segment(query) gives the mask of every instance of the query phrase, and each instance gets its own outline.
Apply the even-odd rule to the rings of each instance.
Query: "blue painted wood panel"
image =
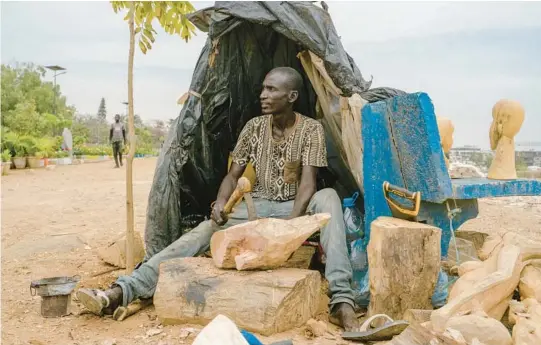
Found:
[[[426,93],[415,93],[400,97],[396,97],[390,100],[388,108],[388,115],[391,119],[393,143],[399,156],[401,172],[406,186],[408,190],[421,192],[423,199],[434,202],[441,202],[451,196],[451,183],[443,157],[434,109],[432,102]]]
[[[453,190],[452,197],[458,199],[470,199],[490,197],[541,195],[541,181],[537,180],[529,179],[503,180],[492,180],[484,178],[470,178],[468,179],[452,179],[452,188]]]
[[[449,244],[451,237],[451,225],[448,216],[447,206],[446,203],[434,203],[422,201],[420,211],[418,217],[418,221],[424,222],[427,224],[435,226],[442,230],[441,239],[441,252],[442,258],[446,259],[448,254]],[[452,226],[455,231],[466,221],[477,217],[478,213],[478,203],[477,199],[468,199],[466,200],[448,200],[449,207],[452,211],[455,207],[460,208],[461,212],[454,216]]]
[[[367,244],[369,238],[371,222],[380,216],[391,216],[391,212],[385,199],[383,193],[383,182],[387,181],[398,186],[405,187],[402,176],[400,172],[400,164],[398,155],[395,149],[390,135],[391,129],[387,112],[387,106],[385,102],[379,102],[367,105],[362,110],[362,132],[364,149],[363,166],[363,185],[365,189],[365,245]]]

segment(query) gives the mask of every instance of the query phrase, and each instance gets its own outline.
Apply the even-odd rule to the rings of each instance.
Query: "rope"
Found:
[[[460,213],[461,213],[461,209],[457,206],[456,201],[457,200],[453,199],[454,203],[454,208],[451,210],[448,199],[446,202],[447,210],[447,216],[449,220],[449,225],[453,242],[454,246],[455,246],[456,264],[460,264],[460,260],[458,247],[457,246],[455,233],[453,225],[453,220],[456,215]],[[459,278],[455,277],[452,277],[454,278],[449,279],[448,283],[445,285],[445,289],[446,288],[456,281]]]

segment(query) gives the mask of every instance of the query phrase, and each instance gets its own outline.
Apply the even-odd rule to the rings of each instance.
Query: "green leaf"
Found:
[[[140,50],[144,53],[142,54],[146,54],[147,50],[147,49],[144,43],[140,40],[139,43]]]
[[[141,31],[141,27],[137,27],[135,30],[135,34],[137,34]]]

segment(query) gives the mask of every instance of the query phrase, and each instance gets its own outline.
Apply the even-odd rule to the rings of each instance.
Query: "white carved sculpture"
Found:
[[[447,167],[449,167],[449,161],[447,157],[451,149],[453,144],[453,140],[454,126],[451,120],[447,118],[441,117],[437,117],[437,122],[440,138],[443,154],[444,152],[444,159]]]
[[[516,179],[515,157],[514,138],[519,131],[524,120],[525,113],[524,109],[518,102],[510,100],[500,100],[494,106],[492,110],[493,121],[491,125],[489,135],[490,139],[491,149],[495,151],[495,155],[487,175],[489,179]]]

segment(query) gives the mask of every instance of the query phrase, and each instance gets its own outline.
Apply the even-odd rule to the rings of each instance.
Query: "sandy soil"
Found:
[[[191,343],[199,327],[187,325],[175,326],[161,326],[152,307],[122,322],[85,314],[76,301],[72,302],[71,315],[62,318],[48,319],[40,317],[40,297],[31,297],[29,289],[30,282],[44,277],[82,275],[80,286],[107,287],[123,270],[100,274],[112,268],[100,261],[96,254],[97,248],[106,244],[125,229],[125,169],[113,169],[110,162],[71,166],[59,166],[51,172],[43,169],[19,171],[11,171],[11,175],[2,177],[2,253],[2,343],[15,345],[24,344],[42,345],[49,344],[85,345],[138,344],[167,345]],[[464,225],[461,229],[477,230],[491,232],[501,229],[513,230],[541,240],[541,197],[531,198],[511,198],[484,200],[480,202],[480,217]],[[144,229],[147,198],[151,185],[156,159],[137,159],[134,165],[134,194],[136,229],[142,234]],[[308,340],[304,335],[304,330],[300,329],[268,338],[260,337],[265,343],[291,338],[297,344],[345,344],[339,337],[336,328],[329,326],[332,334],[325,337]]]

